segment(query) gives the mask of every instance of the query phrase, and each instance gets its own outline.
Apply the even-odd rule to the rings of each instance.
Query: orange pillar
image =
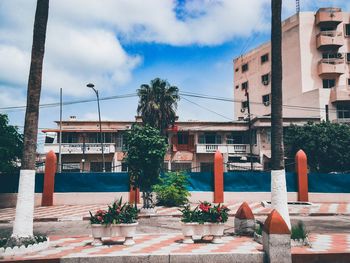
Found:
[[[224,202],[224,186],[223,167],[223,157],[220,151],[216,151],[215,155],[214,156],[214,203],[220,203]]]
[[[298,186],[298,201],[307,202],[308,202],[308,184],[307,163],[307,157],[304,151],[303,150],[299,150],[296,154],[295,158],[296,166],[296,170]]]
[[[50,151],[46,156],[45,166],[44,183],[43,190],[41,206],[52,206],[53,204],[54,183],[55,176],[57,164],[57,158],[54,152]]]
[[[129,199],[129,203],[135,203],[135,199],[138,205],[140,202],[140,193],[139,188],[134,189],[133,186],[130,186]]]

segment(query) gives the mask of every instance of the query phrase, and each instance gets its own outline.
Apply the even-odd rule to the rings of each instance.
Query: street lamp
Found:
[[[88,82],[87,87],[92,89],[95,93],[97,98],[98,110],[99,119],[100,133],[100,139],[102,154],[102,160],[103,168],[103,172],[105,172],[105,163],[104,152],[104,148],[102,132],[102,127],[101,118],[100,109],[99,98],[98,89],[97,91],[94,87],[94,84]]]

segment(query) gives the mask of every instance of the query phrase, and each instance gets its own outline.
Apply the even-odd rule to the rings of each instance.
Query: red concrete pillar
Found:
[[[46,154],[45,169],[44,179],[43,190],[41,206],[52,206],[53,204],[54,183],[57,164],[57,159],[56,154],[52,151]]]
[[[224,201],[224,186],[223,167],[223,157],[220,151],[216,151],[215,155],[214,156],[214,203],[223,203]]]
[[[139,188],[134,189],[133,186],[130,186],[129,199],[129,203],[135,203],[135,199],[138,205],[140,202],[140,193]]]
[[[296,166],[296,170],[298,186],[298,201],[307,202],[308,202],[308,184],[307,163],[307,157],[304,151],[303,150],[299,150],[296,154],[295,158]]]

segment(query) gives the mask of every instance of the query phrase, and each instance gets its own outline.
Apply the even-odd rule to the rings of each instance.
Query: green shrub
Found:
[[[304,223],[302,221],[298,221],[297,225],[293,226],[292,225],[291,235],[291,239],[296,240],[305,240],[307,238],[308,234],[308,232],[306,230]]]
[[[157,205],[167,206],[165,207],[181,206],[188,203],[188,198],[190,195],[187,189],[188,179],[187,175],[183,172],[171,172],[166,174],[160,178],[160,183],[154,186],[152,190],[156,193],[157,199]]]

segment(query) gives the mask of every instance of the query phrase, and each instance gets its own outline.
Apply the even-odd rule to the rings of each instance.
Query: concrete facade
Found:
[[[328,119],[334,122],[350,122],[350,83],[349,79],[350,47],[349,37],[350,31],[350,13],[343,12],[338,8],[322,8],[315,12],[301,12],[283,21],[282,28],[283,102],[283,117],[318,117],[324,120]],[[234,60],[234,97],[236,101],[234,110],[236,119],[243,119],[247,117],[247,109],[243,102],[247,101],[246,88],[248,82],[247,90],[249,94],[250,110],[253,117],[268,116],[271,112],[270,102],[271,84],[271,43],[268,42],[235,59]]]
[[[252,119],[252,157],[250,155],[248,121],[224,122],[206,122],[198,121],[176,122],[174,126],[168,130],[168,151],[164,160],[164,170],[190,170],[194,172],[213,170],[214,154],[218,149],[223,155],[223,160],[227,165],[225,170],[239,170],[250,169],[250,157],[253,161],[254,170],[264,170],[271,156],[270,143],[270,117]],[[102,159],[101,144],[99,140],[99,123],[95,121],[79,121],[75,119],[62,122],[62,144],[61,148],[62,158],[62,172],[79,172],[102,171]],[[106,170],[115,172],[128,171],[124,161],[126,147],[125,140],[125,134],[135,122],[127,121],[102,121],[102,128],[104,143],[104,150]],[[44,148],[45,154],[52,150],[58,155],[59,151],[59,139],[60,123],[57,121],[57,128],[44,130],[46,137]],[[288,126],[292,123],[302,125],[310,121],[319,121],[319,118],[286,118],[283,125]]]

